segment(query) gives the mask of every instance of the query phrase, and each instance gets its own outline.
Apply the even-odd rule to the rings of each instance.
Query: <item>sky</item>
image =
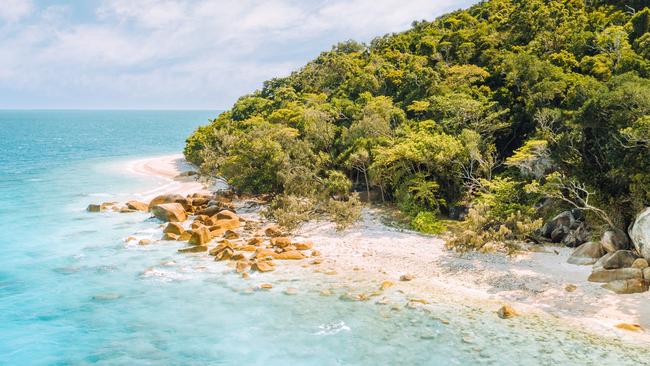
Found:
[[[0,0],[0,109],[228,109],[239,96],[260,88],[264,80],[287,75],[338,42],[351,39],[367,43],[376,36],[408,29],[413,20],[430,20],[449,11],[467,7],[478,0],[141,0]]]

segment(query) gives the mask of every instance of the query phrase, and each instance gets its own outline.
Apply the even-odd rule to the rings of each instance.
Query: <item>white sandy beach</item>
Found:
[[[475,253],[458,254],[445,248],[443,240],[433,237],[385,226],[376,212],[370,209],[364,212],[364,218],[357,226],[341,233],[337,233],[332,223],[314,222],[306,225],[298,232],[298,239],[312,240],[325,258],[323,266],[334,269],[341,275],[356,282],[379,283],[384,280],[391,280],[409,296],[432,301],[442,298],[460,303],[474,303],[495,311],[504,303],[508,303],[523,314],[529,313],[546,314],[570,325],[610,336],[618,335],[630,341],[648,343],[650,338],[646,333],[634,333],[616,328],[615,324],[624,323],[640,324],[644,329],[650,329],[650,309],[646,305],[650,299],[648,293],[620,295],[600,287],[599,283],[587,282],[592,266],[579,266],[565,263],[573,249],[562,247],[546,247],[543,252],[526,252],[512,257],[499,253],[489,254]],[[407,282],[399,281],[400,275],[413,274],[414,280]],[[564,289],[569,283],[578,287],[575,291],[569,292]]]
[[[296,239],[313,241],[315,248],[322,252],[323,263],[315,266],[293,265],[297,271],[321,271],[334,270],[341,280],[363,287],[377,287],[385,279],[394,282],[396,288],[408,296],[433,301],[441,299],[462,304],[472,303],[489,311],[495,311],[504,303],[510,304],[524,316],[531,314],[547,317],[573,327],[604,335],[618,337],[630,342],[650,343],[650,336],[645,332],[630,332],[614,327],[621,322],[639,324],[645,329],[650,330],[649,293],[619,295],[604,289],[599,284],[586,281],[592,266],[579,266],[565,263],[572,250],[568,248],[546,246],[542,252],[527,252],[511,257],[499,253],[493,254],[469,253],[461,255],[445,249],[443,239],[389,227],[383,224],[377,210],[365,209],[362,221],[349,230],[338,233],[332,223],[315,221],[305,225],[296,233]],[[194,192],[203,192],[207,189],[193,178],[177,179],[179,173],[192,169],[180,154],[133,161],[125,167],[133,173],[149,175],[167,179],[167,183],[145,194],[149,197],[164,193],[188,194]],[[415,279],[407,282],[399,281],[400,275],[411,273]],[[567,284],[573,284],[578,288],[571,293],[565,290]]]
[[[160,180],[157,188],[144,192],[140,192],[137,198],[145,200],[149,200],[154,197],[161,194],[170,193],[185,195],[196,192],[203,193],[208,193],[208,188],[204,183],[200,182],[193,176],[180,176],[182,173],[196,170],[196,167],[186,161],[182,154],[168,155],[129,161],[122,167],[127,173],[154,177]]]

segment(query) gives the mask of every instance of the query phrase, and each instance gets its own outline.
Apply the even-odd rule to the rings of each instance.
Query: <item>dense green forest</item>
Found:
[[[341,225],[354,219],[359,213],[359,197],[394,205],[409,217],[415,230],[438,232],[445,228],[440,219],[455,215],[458,207],[470,207],[466,220],[464,242],[475,242],[474,247],[494,238],[518,239],[541,225],[541,218],[575,206],[585,212],[593,224],[625,228],[641,208],[650,205],[650,14],[647,1],[521,0],[489,0],[431,21],[414,22],[410,30],[376,38],[368,45],[351,41],[340,43],[289,76],[266,81],[261,90],[240,98],[232,107],[188,138],[184,155],[200,167],[203,174],[224,177],[238,192],[255,194],[270,193],[274,197],[268,212],[290,226],[319,212],[331,214]]]

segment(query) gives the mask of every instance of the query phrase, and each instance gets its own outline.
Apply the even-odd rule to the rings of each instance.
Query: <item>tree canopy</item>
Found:
[[[239,191],[345,201],[351,192],[364,192],[378,200],[393,202],[408,215],[421,218],[448,214],[456,205],[473,205],[483,200],[493,207],[503,207],[502,203],[489,201],[500,197],[509,200],[506,207],[533,206],[540,195],[526,196],[522,186],[534,183],[543,187],[548,177],[564,176],[582,185],[620,228],[628,224],[639,208],[650,205],[650,15],[645,1],[520,0],[489,0],[431,21],[415,21],[409,31],[377,37],[369,45],[351,41],[339,43],[287,77],[268,80],[259,91],[243,96],[228,110],[188,138],[184,154],[191,162],[200,165],[203,173],[223,177]]]

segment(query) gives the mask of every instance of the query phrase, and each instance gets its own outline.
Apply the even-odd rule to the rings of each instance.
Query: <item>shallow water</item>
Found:
[[[0,241],[0,364],[15,365],[148,365],[159,364],[194,365],[214,364],[293,365],[389,364],[448,365],[492,364],[496,365],[581,364],[647,364],[650,359],[633,346],[594,337],[533,318],[517,318],[502,322],[492,313],[460,304],[450,304],[441,299],[424,309],[407,309],[399,292],[390,294],[401,310],[368,302],[346,302],[337,296],[346,291],[334,277],[317,274],[301,275],[284,270],[243,280],[222,263],[216,263],[201,255],[177,255],[178,243],[163,243],[144,247],[122,240],[128,236],[158,238],[160,233],[159,223],[144,214],[86,213],[83,208],[90,202],[122,200],[161,184],[159,180],[134,175],[115,169],[123,162],[140,157],[180,152],[186,136],[215,112],[185,112],[48,111],[20,112],[2,111],[0,117],[0,219],[4,228]],[[275,283],[270,291],[253,290],[261,282]],[[334,296],[319,296],[319,289],[333,287]],[[282,291],[288,287],[298,288],[297,295],[287,295]]]

